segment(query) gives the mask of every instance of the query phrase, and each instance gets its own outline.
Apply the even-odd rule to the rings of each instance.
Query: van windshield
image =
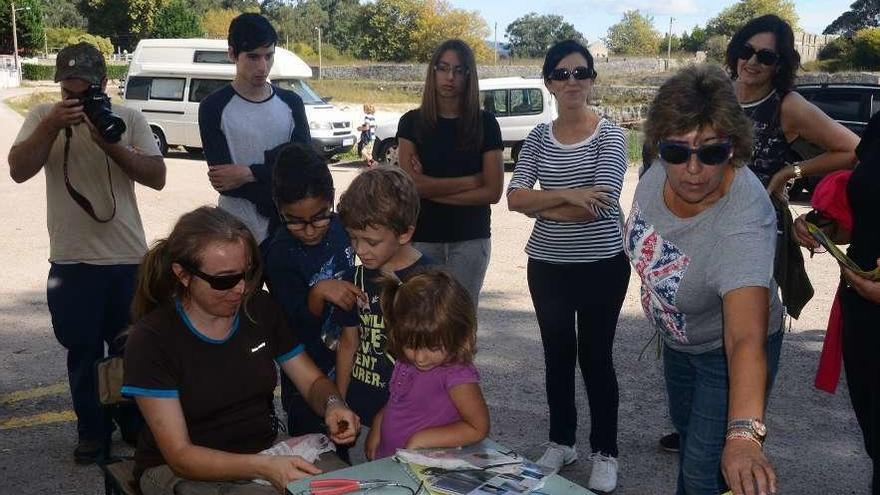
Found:
[[[305,105],[309,105],[324,104],[325,102],[321,96],[303,80],[297,79],[274,79],[273,83],[282,88],[294,91],[296,93],[301,97]]]

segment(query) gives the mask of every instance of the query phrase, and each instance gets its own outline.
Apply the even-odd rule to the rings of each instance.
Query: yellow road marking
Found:
[[[72,410],[57,412],[48,412],[30,416],[16,417],[0,421],[0,430],[5,430],[26,427],[30,427],[47,424],[76,421],[76,416]]]
[[[60,382],[55,384],[46,386],[17,391],[0,396],[0,404],[8,404],[51,395],[57,395],[69,391],[67,382]]]

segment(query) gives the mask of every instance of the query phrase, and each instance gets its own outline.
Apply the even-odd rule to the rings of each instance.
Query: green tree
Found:
[[[850,10],[842,14],[826,27],[822,34],[840,34],[851,38],[855,32],[863,28],[880,26],[880,0],[857,0],[850,5]]]
[[[399,62],[413,59],[412,40],[411,34],[416,31],[421,8],[419,0],[376,0],[375,2],[365,4],[361,12],[360,23],[362,35],[358,50],[361,57],[380,61],[392,61]]]
[[[542,15],[532,12],[518,18],[506,27],[506,31],[511,47],[513,56],[535,58],[543,57],[549,47],[556,42],[568,39],[573,39],[585,42],[586,40],[582,33],[578,32],[571,23],[565,22],[562,16],[556,15]]]
[[[152,36],[158,38],[183,38],[200,37],[204,33],[198,16],[184,0],[171,0],[159,10],[152,28]]]
[[[788,22],[793,29],[797,29],[799,19],[795,9],[795,3],[791,0],[741,0],[735,4],[722,10],[717,16],[709,20],[706,27],[709,36],[718,35],[730,37],[751,19],[767,14],[775,14]]]
[[[428,61],[438,45],[447,39],[457,38],[466,42],[472,49],[477,60],[487,61],[492,59],[492,51],[484,41],[490,34],[486,22],[477,12],[454,8],[445,0],[425,0],[418,16],[416,31],[412,33],[412,55],[415,60],[422,61]]]
[[[16,9],[25,9],[16,11],[16,25],[19,50],[24,53],[30,53],[43,50],[44,40],[43,15],[40,0],[17,0],[15,3]],[[0,0],[0,38],[0,49],[4,53],[13,53],[14,42],[12,34],[12,25],[10,0]]]
[[[104,36],[115,37],[124,48],[133,48],[138,38],[149,37],[158,13],[167,0],[80,0],[79,8],[88,20],[88,32]]]
[[[360,19],[362,6],[358,0],[320,0],[323,9],[328,15],[328,22],[325,30],[322,34],[325,40],[333,45],[343,52],[348,53],[356,53],[360,40]]]
[[[689,35],[687,32],[682,34],[681,41],[681,50],[693,53],[705,49],[705,44],[708,38],[707,34],[705,29],[695,26]]]
[[[665,33],[660,41],[658,45],[658,54],[665,57],[667,53],[670,49],[669,42],[669,37],[668,33]],[[682,43],[683,37],[680,37],[672,33],[671,40],[671,53],[676,53],[682,50]]]
[[[718,62],[723,62],[725,58],[727,46],[729,42],[729,38],[722,35],[713,35],[707,39],[704,47],[707,53],[707,57]]]
[[[79,28],[85,28],[87,24],[85,17],[79,12],[74,1],[70,0],[41,0],[42,11],[44,14],[44,23],[46,28],[68,28],[72,27]]]
[[[880,28],[865,28],[856,32],[853,37],[853,53],[852,51],[853,62],[856,67],[873,70],[880,68]]]
[[[266,0],[262,5],[262,13],[273,22],[278,32],[281,43],[307,43],[316,45],[317,31],[316,26],[325,31],[330,17],[318,0],[303,0],[293,4],[285,0]]]
[[[614,53],[626,55],[654,55],[658,52],[661,39],[660,34],[653,28],[653,17],[649,15],[643,15],[637,10],[631,10],[625,12],[621,21],[611,26],[608,31],[606,43]]]
[[[86,42],[91,44],[97,48],[106,57],[108,57],[114,53],[114,46],[109,38],[94,35],[86,33],[82,33],[71,36],[67,40],[65,46],[82,42]]]
[[[201,28],[207,38],[223,39],[227,38],[229,26],[232,20],[240,14],[240,12],[230,9],[217,8],[209,10],[202,16],[201,23]]]
[[[69,38],[82,35],[87,34],[85,30],[77,27],[45,27],[46,45],[50,51],[57,51],[67,45]]]

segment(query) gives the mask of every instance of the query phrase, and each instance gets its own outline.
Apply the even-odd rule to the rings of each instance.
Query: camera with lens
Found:
[[[98,132],[105,141],[109,143],[115,143],[119,141],[126,128],[125,122],[117,115],[112,112],[110,99],[102,90],[100,85],[90,85],[81,100],[84,112],[90,121],[96,128]]]

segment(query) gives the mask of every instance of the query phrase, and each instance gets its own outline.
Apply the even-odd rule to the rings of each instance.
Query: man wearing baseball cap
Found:
[[[72,399],[77,418],[78,443],[73,453],[77,463],[95,462],[109,453],[110,437],[114,427],[111,419],[97,401],[95,362],[105,357],[105,344],[112,355],[119,352],[117,336],[129,323],[129,309],[135,285],[138,265],[146,249],[145,236],[134,192],[134,181],[158,190],[164,187],[166,168],[145,118],[135,110],[110,104],[106,97],[106,65],[102,54],[87,42],[66,47],[57,54],[55,79],[61,86],[62,102],[37,106],[29,112],[9,154],[10,175],[17,184],[26,181],[44,169],[47,199],[47,219],[50,242],[47,300],[56,339],[67,349],[67,367]],[[138,423],[117,417],[125,440],[133,442]],[[137,417],[135,409],[127,415]]]

